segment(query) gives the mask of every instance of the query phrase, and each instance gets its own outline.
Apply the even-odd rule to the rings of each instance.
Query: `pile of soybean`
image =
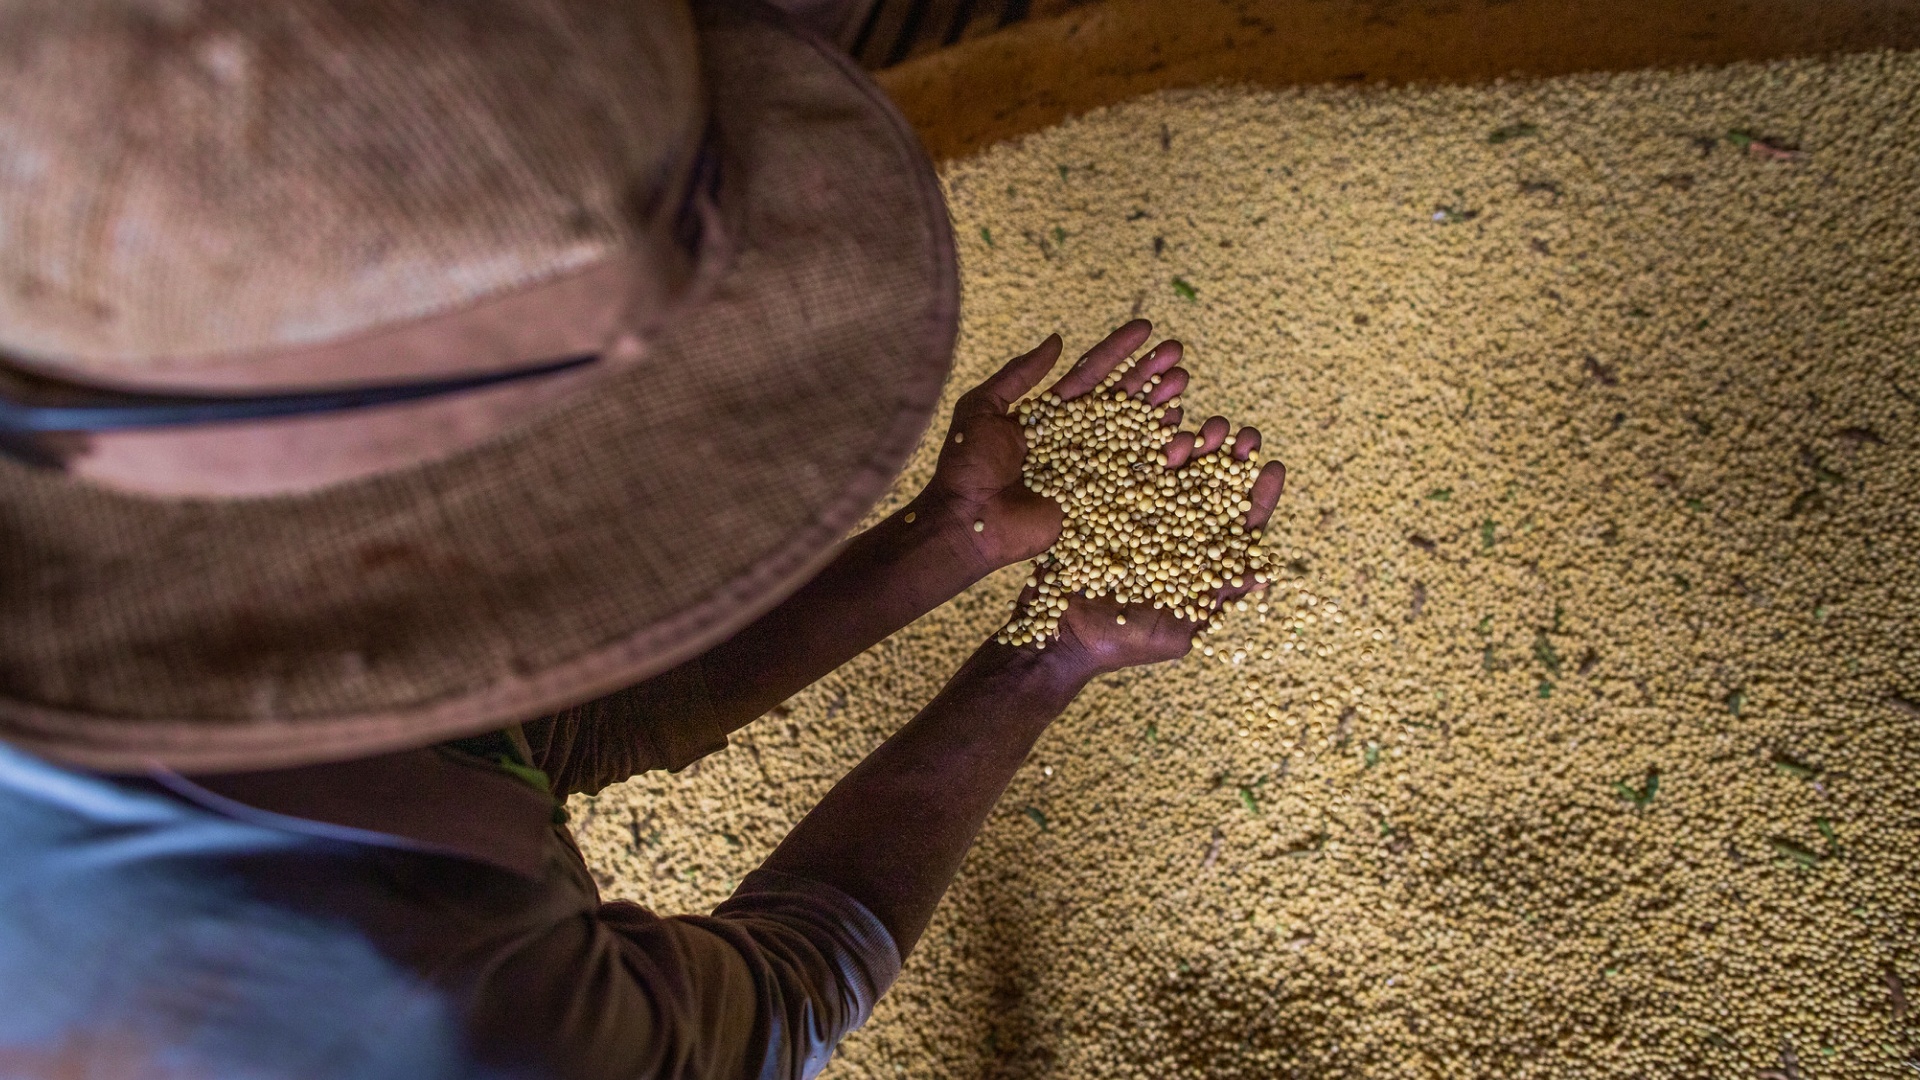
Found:
[[[949,398],[1056,329],[1074,351],[1134,314],[1187,343],[1187,415],[1256,423],[1290,479],[1265,541],[1288,560],[1263,612],[1228,613],[1205,655],[1099,680],[1050,731],[1006,796],[898,986],[828,1077],[1893,1077],[1920,1071],[1920,123],[1920,55],[1872,56],[1451,89],[1192,92],[1146,97],[944,169],[964,270],[964,321]],[[967,652],[998,629],[1027,570],[1017,565],[885,642],[738,735],[730,749],[679,775],[647,775],[573,807],[583,845],[607,892],[669,912],[710,908],[854,762],[929,699]],[[931,473],[940,423],[881,511],[897,508]]]

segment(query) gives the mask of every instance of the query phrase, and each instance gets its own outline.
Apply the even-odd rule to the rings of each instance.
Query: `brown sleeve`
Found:
[[[577,793],[592,794],[641,772],[664,768],[676,771],[728,745],[724,726],[713,710],[697,661],[691,661],[642,683],[522,725],[535,766],[548,775],[554,795],[562,797]]]
[[[596,915],[564,921],[486,966],[469,1028],[483,1056],[503,1064],[569,1080],[807,1080],[822,1070],[841,1038],[864,1022],[898,973],[900,960],[890,935],[865,907],[830,886],[778,873],[755,872],[711,916],[662,918],[628,902],[601,904]]]

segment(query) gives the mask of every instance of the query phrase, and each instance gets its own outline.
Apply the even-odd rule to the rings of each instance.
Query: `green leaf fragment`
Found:
[[[1489,143],[1500,144],[1514,139],[1536,135],[1539,131],[1538,126],[1532,123],[1520,122],[1495,129],[1488,136]]]
[[[1546,631],[1537,631],[1533,646],[1534,657],[1556,678],[1561,670],[1561,658],[1554,648]]]
[[[1171,279],[1171,286],[1177,294],[1188,301],[1193,301],[1197,299],[1197,289],[1183,278],[1177,276]]]
[[[1494,547],[1495,539],[1496,522],[1490,517],[1483,520],[1480,527],[1481,537],[1484,549],[1490,550]]]
[[[1782,753],[1777,752],[1770,757],[1770,763],[1776,771],[1803,780],[1811,779],[1818,774],[1819,768]]]
[[[1158,742],[1158,737],[1157,722],[1150,721],[1145,732],[1145,738],[1150,742]]]
[[[1068,235],[1063,227],[1056,226],[1051,232],[1057,244],[1063,244]]]
[[[1371,768],[1378,764],[1381,756],[1381,750],[1378,744],[1370,741],[1365,745],[1364,754],[1366,768]]]
[[[1060,177],[1063,181],[1067,179],[1071,168],[1065,164],[1059,164],[1057,167]]]
[[[1817,867],[1822,860],[1821,856],[1804,846],[1786,838],[1771,838],[1769,844],[1782,857],[1804,867]]]
[[[1727,695],[1724,701],[1730,712],[1736,716],[1740,715],[1744,700],[1744,693],[1740,690],[1734,690]]]
[[[990,249],[996,246],[989,228],[985,226],[981,226],[979,231],[983,240]]]
[[[1748,129],[1732,129],[1725,136],[1728,142],[1740,149],[1744,150],[1759,139]]]
[[[1613,787],[1616,793],[1623,799],[1643,808],[1653,801],[1659,791],[1659,774],[1656,767],[1649,767],[1642,788],[1637,788],[1620,781],[1614,782]]]
[[[1039,809],[1031,806],[1025,806],[1021,810],[1044,831],[1050,831],[1048,819]]]
[[[1538,685],[1537,693],[1539,698],[1544,699],[1550,698],[1554,689],[1554,684],[1549,681],[1543,680]]]
[[[1841,853],[1841,848],[1838,843],[1836,834],[1829,819],[1823,817],[1814,819],[1816,827],[1827,841],[1829,857],[1838,857]]]
[[[1259,815],[1260,811],[1252,789],[1245,785],[1240,785],[1237,789],[1240,801],[1250,814]]]
[[[1430,500],[1437,501],[1450,501],[1453,492],[1451,488],[1435,488],[1430,491],[1427,496]]]

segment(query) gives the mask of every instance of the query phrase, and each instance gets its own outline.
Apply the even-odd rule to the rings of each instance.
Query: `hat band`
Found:
[[[279,418],[343,411],[443,396],[572,370],[600,359],[598,354],[587,354],[491,373],[313,391],[254,395],[193,395],[108,391],[26,374],[0,363],[0,435],[26,435],[146,429]]]

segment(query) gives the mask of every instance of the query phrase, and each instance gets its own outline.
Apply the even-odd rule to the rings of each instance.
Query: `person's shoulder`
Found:
[[[408,902],[379,885],[377,865],[354,868],[351,847],[227,817],[172,795],[155,783],[68,770],[0,745],[0,855],[10,867],[0,884],[0,1065],[8,1075],[85,1075],[146,1060],[180,1067],[179,1075],[233,1076],[478,1077],[487,1073],[466,1058],[458,996],[422,976],[419,959],[368,927],[370,909]]]

